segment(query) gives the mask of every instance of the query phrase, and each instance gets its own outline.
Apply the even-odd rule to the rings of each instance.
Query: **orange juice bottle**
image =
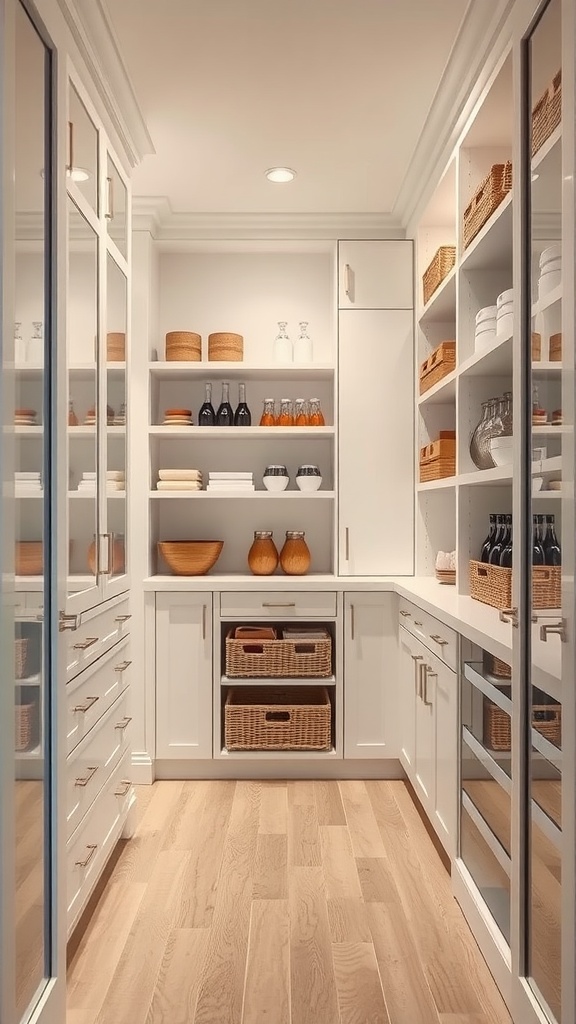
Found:
[[[260,421],[260,426],[272,426],[276,425],[276,421],[274,411],[274,399],[266,398],[264,402],[263,412]]]
[[[325,420],[321,410],[319,398],[310,398],[309,426],[325,426]]]
[[[309,422],[306,410],[306,400],[298,397],[295,401],[294,424],[298,427],[302,427],[307,426]]]
[[[294,417],[292,409],[292,399],[281,398],[280,414],[277,421],[277,425],[284,427],[294,425]]]

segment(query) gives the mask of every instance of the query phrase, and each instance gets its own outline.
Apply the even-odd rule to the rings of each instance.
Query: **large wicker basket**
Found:
[[[464,249],[468,246],[510,191],[512,186],[512,163],[508,160],[506,163],[493,165],[490,172],[480,185],[465,210],[463,220],[463,243]]]
[[[435,291],[439,286],[444,278],[449,274],[455,264],[456,256],[456,247],[451,245],[449,246],[441,246],[436,253],[423,275],[423,297],[424,305],[426,305]]]
[[[256,640],[236,639],[232,629],[226,637],[226,675],[231,678],[328,678],[332,673],[332,638],[308,640]]]
[[[165,355],[167,361],[201,361],[201,335],[193,332],[181,331],[175,331],[166,333],[165,346]]]
[[[15,705],[15,751],[20,752],[28,750],[33,744],[35,740],[35,733],[37,705],[27,703]]]
[[[483,710],[483,742],[487,748],[497,751],[511,751],[511,719],[509,715],[486,697],[484,697]],[[532,728],[555,746],[560,747],[561,741],[561,705],[552,703],[532,705]],[[511,687],[500,687],[503,693],[510,697]]]
[[[323,687],[290,687],[283,689],[263,687],[239,687],[228,690],[224,713],[225,745],[228,750],[327,750],[331,748],[331,704],[327,689]]]
[[[30,675],[29,668],[29,656],[31,645],[30,639],[24,638],[18,638],[14,640],[15,652],[15,678],[19,680],[23,679]]]
[[[424,394],[448,374],[455,369],[456,359],[456,345],[454,341],[443,341],[420,366],[419,381],[419,389],[420,395]]]
[[[209,361],[243,361],[243,336],[233,333],[211,333],[208,339],[208,357]]]
[[[498,609],[510,608],[512,600],[512,569],[488,564],[471,559],[469,566],[470,596],[476,600]],[[561,568],[548,566],[532,566],[532,608],[536,610],[540,609],[557,608],[561,607]]]
[[[538,151],[560,123],[562,112],[562,94],[561,69],[554,77],[546,91],[538,101],[532,111],[532,138],[531,147],[532,157]]]

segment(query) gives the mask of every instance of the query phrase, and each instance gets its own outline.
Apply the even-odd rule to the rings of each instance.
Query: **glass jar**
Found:
[[[482,416],[472,434],[469,448],[471,459],[478,469],[483,469],[488,468],[486,461],[486,456],[482,446],[482,441],[488,422],[489,415],[490,401],[482,402]]]
[[[311,398],[310,401],[309,418],[308,416],[310,426],[325,426],[325,420],[320,406],[320,402],[318,398]]]
[[[292,399],[282,398],[280,405],[280,413],[276,421],[276,425],[281,427],[292,426],[294,425],[294,416],[292,406]]]
[[[276,424],[275,409],[275,400],[272,398],[265,398],[263,405],[263,411],[260,420],[260,426],[273,426]]]
[[[306,408],[306,400],[302,398],[296,398],[294,412],[294,425],[298,427],[304,427],[308,425],[309,421]]]
[[[278,333],[275,339],[273,350],[275,363],[284,364],[292,363],[293,359],[293,348],[292,343],[287,333],[287,322],[282,321],[278,323]]]
[[[310,552],[305,540],[305,533],[302,531],[286,531],[286,539],[280,554],[280,564],[283,571],[289,575],[302,575],[306,574],[310,566],[311,560]]]
[[[273,535],[272,531],[254,531],[254,539],[248,554],[248,566],[253,575],[263,576],[273,574],[277,567],[279,558],[277,549],[273,539]]]
[[[69,401],[68,420],[68,427],[75,427],[79,425],[78,417],[74,409],[73,401]]]

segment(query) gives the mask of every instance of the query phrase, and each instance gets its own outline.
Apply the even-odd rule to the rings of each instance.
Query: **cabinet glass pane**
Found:
[[[123,256],[127,257],[127,189],[111,157],[108,154],[107,163],[107,175],[106,218],[108,226],[108,232]]]
[[[98,503],[97,382],[98,314],[98,239],[91,227],[69,197],[68,205],[69,241],[67,329],[68,379],[68,495],[68,557],[69,563],[68,590],[69,596],[95,586],[97,573],[96,538],[98,531]]]
[[[510,795],[491,774],[487,763],[483,761],[464,739],[462,749],[462,789],[471,801],[507,854],[511,856],[511,800]]]
[[[106,450],[107,477],[106,484],[107,526],[110,548],[108,567],[112,576],[124,575],[126,562],[126,369],[127,283],[125,276],[109,253],[107,259],[107,435]]]
[[[490,847],[468,811],[463,806],[461,814],[461,855],[489,910],[506,940],[510,942],[510,877]]]
[[[73,84],[69,82],[69,109],[67,171],[67,176],[79,190],[96,214],[98,211],[98,132]]]

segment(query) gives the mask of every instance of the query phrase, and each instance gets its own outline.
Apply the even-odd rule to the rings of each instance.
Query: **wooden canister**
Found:
[[[201,337],[198,333],[183,331],[175,331],[166,333],[165,346],[165,356],[167,361],[201,361]]]
[[[532,362],[541,361],[541,334],[532,331],[531,340],[531,356]]]
[[[549,350],[549,361],[562,361],[562,332],[550,335]]]
[[[106,337],[107,349],[107,361],[125,361],[126,355],[126,337],[125,333],[117,332],[109,332]]]
[[[272,532],[268,531],[255,531],[253,542],[248,554],[248,565],[251,572],[255,575],[271,575],[277,568],[279,557],[278,552],[273,540]]]
[[[287,531],[284,545],[280,554],[280,564],[283,571],[289,575],[303,575],[307,573],[309,569],[311,561],[311,557],[310,552],[305,540],[305,534],[301,531]]]
[[[208,339],[208,359],[211,361],[243,361],[243,336],[233,333],[211,333]]]

